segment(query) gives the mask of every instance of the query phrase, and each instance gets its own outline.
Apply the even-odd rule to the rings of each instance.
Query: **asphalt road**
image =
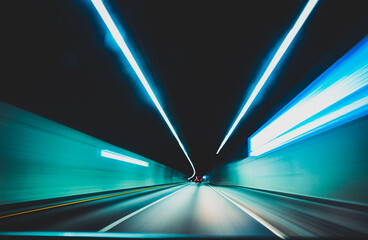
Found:
[[[367,224],[368,220],[368,207],[364,205],[360,205],[342,202],[337,202],[325,199],[317,199],[309,197],[298,196],[290,194],[283,194],[257,190],[241,187],[229,187],[217,186],[216,189],[266,222],[283,234],[288,237],[305,237],[352,238],[366,238],[368,234]]]
[[[205,184],[192,183],[131,193],[68,205],[12,216],[0,218],[0,231],[4,232],[17,231],[78,232],[114,232],[137,233],[161,233],[212,236],[227,236],[272,237],[276,235],[267,228],[211,187]],[[72,201],[80,201],[79,198]]]
[[[259,238],[278,237],[282,238],[293,237],[364,237],[368,236],[366,225],[368,221],[368,206],[362,206],[301,198],[264,191],[254,190],[241,187],[227,187],[202,184],[189,183],[182,184],[159,186],[148,188],[127,190],[119,192],[103,193],[55,202],[42,202],[42,204],[26,205],[0,206],[0,236],[12,232],[41,235],[63,236],[77,233],[84,236],[97,233],[101,236],[116,237],[143,237],[150,238],[202,236],[207,237],[255,237]],[[118,233],[126,235],[110,235]]]

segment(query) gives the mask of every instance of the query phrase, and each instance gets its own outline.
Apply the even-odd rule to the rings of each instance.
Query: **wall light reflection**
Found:
[[[353,120],[368,113],[368,37],[366,37],[320,76],[254,134],[249,139],[249,152],[250,156],[256,156],[260,155],[297,140],[332,128]]]
[[[104,157],[117,160],[126,162],[142,166],[147,167],[149,166],[149,163],[141,160],[136,159],[120,154],[111,151],[105,150],[101,150],[101,156]]]

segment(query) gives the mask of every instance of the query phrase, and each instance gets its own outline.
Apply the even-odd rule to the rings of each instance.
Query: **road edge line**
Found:
[[[287,237],[286,235],[266,221],[260,217],[250,210],[241,205],[237,203],[233,200],[218,190],[214,189],[209,183],[208,186],[221,195],[229,201],[235,205],[254,219],[265,227],[277,236],[282,239],[286,239]]]

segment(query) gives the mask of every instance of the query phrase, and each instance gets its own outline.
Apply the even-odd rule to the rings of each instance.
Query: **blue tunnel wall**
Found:
[[[186,179],[184,174],[161,164],[87,135],[10,105],[0,102],[0,204],[6,204],[81,194],[162,184],[182,182]],[[111,151],[144,161],[149,163],[149,167],[142,166],[107,158],[101,157],[102,148]]]
[[[217,184],[228,185],[233,185],[280,192],[327,199],[356,203],[368,205],[368,116],[366,116],[343,125],[290,145],[280,149],[258,157],[251,157],[219,166],[214,169],[209,173],[210,181]]]

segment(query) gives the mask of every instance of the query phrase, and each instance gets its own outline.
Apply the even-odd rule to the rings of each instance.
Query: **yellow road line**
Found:
[[[51,206],[35,209],[30,210],[16,213],[11,214],[2,216],[0,216],[0,219],[19,215],[29,213],[55,208],[64,206],[71,205],[79,203],[91,201],[101,199],[111,197],[128,194],[142,191],[154,189],[159,188],[166,187],[169,185],[165,185],[165,186],[152,187],[148,188],[131,191],[122,193],[115,194],[104,196],[88,199],[72,202],[61,204]],[[175,185],[173,184],[168,184],[171,185]]]

